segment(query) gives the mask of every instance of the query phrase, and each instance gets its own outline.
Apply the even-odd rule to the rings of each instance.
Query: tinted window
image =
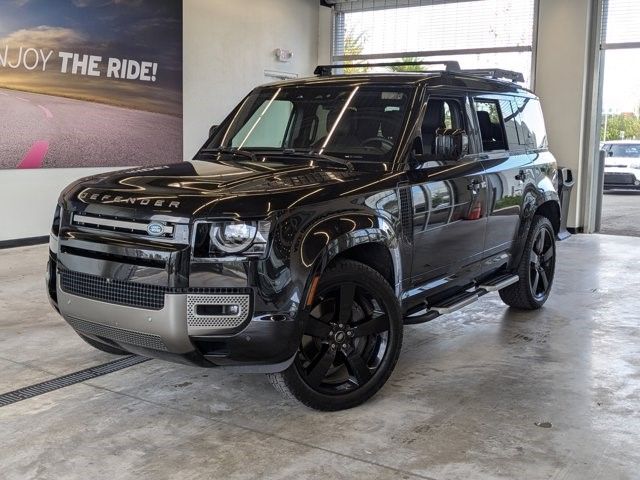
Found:
[[[640,157],[640,144],[611,144],[608,150],[609,152],[609,156],[616,157],[628,157],[635,158]]]
[[[518,117],[518,111],[513,101],[509,98],[505,98],[500,100],[499,104],[503,117],[505,131],[509,150],[516,150],[521,149],[517,123]]]
[[[504,137],[504,131],[502,126],[501,115],[498,101],[494,100],[476,99],[475,104],[477,115],[484,151],[506,150],[506,143]]]
[[[515,99],[517,108],[520,114],[521,128],[520,143],[530,148],[538,149],[547,147],[547,139],[543,116],[540,104],[537,99],[530,98],[516,97]]]

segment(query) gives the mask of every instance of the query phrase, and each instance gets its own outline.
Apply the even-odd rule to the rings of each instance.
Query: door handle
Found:
[[[468,190],[472,191],[474,193],[478,193],[478,190],[487,187],[487,182],[483,180],[474,180],[467,185]]]

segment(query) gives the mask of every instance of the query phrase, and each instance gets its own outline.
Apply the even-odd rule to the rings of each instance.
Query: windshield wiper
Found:
[[[353,171],[354,167],[352,163],[348,160],[337,157],[332,156],[311,151],[302,151],[291,148],[287,148],[289,149],[284,149],[280,152],[285,155],[294,155],[305,158],[310,158],[315,160],[328,162],[330,163],[339,164],[346,167],[348,171]]]
[[[236,148],[232,148],[218,147],[220,148],[206,149],[202,149],[199,153],[212,154],[223,154],[241,156],[257,162],[258,161],[254,153],[249,151]]]

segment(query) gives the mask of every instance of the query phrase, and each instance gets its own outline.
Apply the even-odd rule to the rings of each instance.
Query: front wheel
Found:
[[[528,235],[517,272],[520,278],[518,282],[503,289],[499,293],[502,300],[509,306],[526,310],[539,309],[547,300],[550,293],[554,277],[556,256],[555,233],[549,220],[545,217],[536,214],[532,221]]]
[[[304,331],[297,355],[291,366],[283,372],[268,375],[272,385],[286,397],[297,400],[310,407],[318,410],[331,411],[352,408],[368,400],[382,387],[389,377],[398,359],[402,342],[402,318],[398,300],[389,283],[377,272],[364,264],[349,260],[341,260],[328,268],[319,282],[313,305],[302,311]]]

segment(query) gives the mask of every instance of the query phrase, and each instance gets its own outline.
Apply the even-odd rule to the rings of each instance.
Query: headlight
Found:
[[[271,225],[269,221],[220,221],[216,222],[202,222],[197,224],[194,246],[194,257],[217,257],[233,255],[254,256],[262,256],[266,253],[268,241],[269,230]]]
[[[61,214],[62,210],[60,205],[57,205],[55,211],[54,210],[54,215],[52,223],[51,233],[55,236],[59,236],[60,227],[61,223]]]

